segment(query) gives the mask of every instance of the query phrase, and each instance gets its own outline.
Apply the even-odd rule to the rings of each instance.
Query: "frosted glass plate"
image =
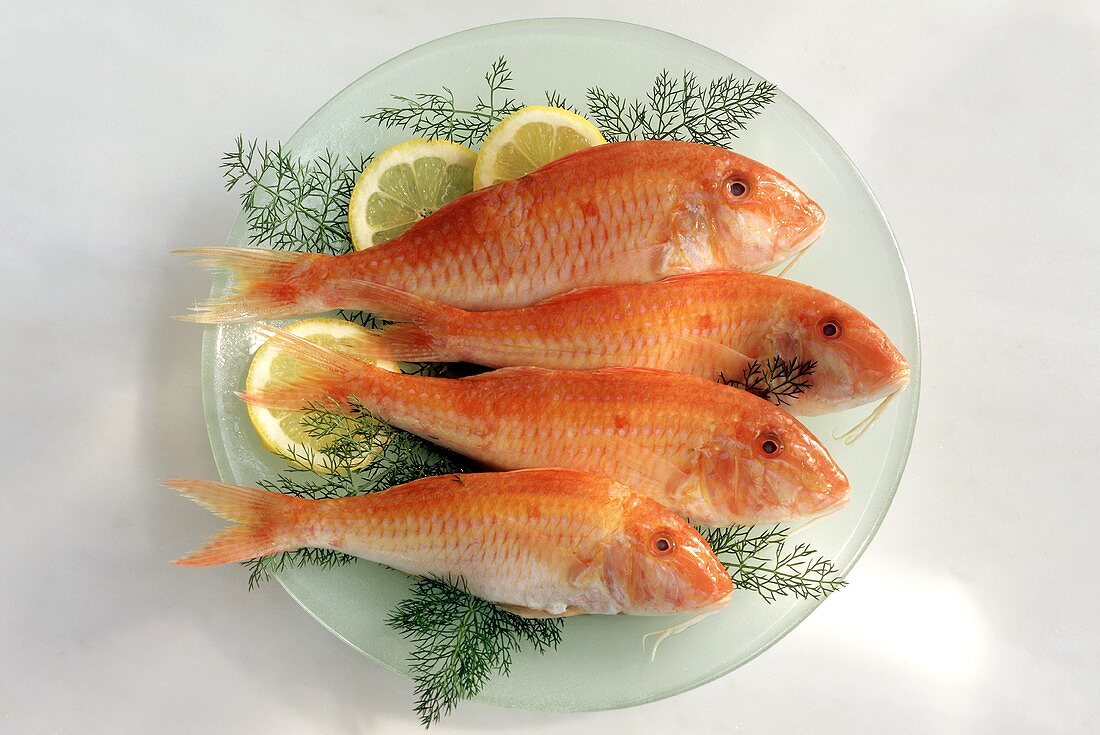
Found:
[[[830,438],[835,428],[847,428],[867,413],[867,409],[812,419],[806,423],[823,439],[853,482],[851,505],[807,531],[805,537],[846,571],[855,563],[881,523],[899,483],[912,439],[920,383],[919,345],[914,305],[901,256],[880,208],[856,168],[829,134],[792,100],[780,93],[731,147],[782,171],[825,207],[829,218],[827,234],[788,275],[828,291],[860,308],[884,328],[913,365],[913,382],[862,441],[848,448]],[[733,60],[690,41],[648,28],[609,21],[556,19],[521,21],[473,29],[435,41],[398,56],[355,81],[314,114],[289,141],[290,149],[307,158],[328,149],[353,155],[379,150],[412,136],[403,130],[383,130],[360,119],[390,101],[390,95],[434,91],[446,84],[460,101],[472,99],[484,89],[483,75],[495,58],[506,56],[514,76],[514,97],[537,105],[546,90],[556,90],[576,104],[583,103],[588,86],[598,85],[630,98],[644,98],[661,69],[693,71],[703,82],[725,75],[760,77]],[[752,593],[743,593],[726,610],[663,644],[656,665],[643,654],[641,634],[668,625],[668,619],[597,616],[567,620],[562,647],[545,655],[526,652],[516,657],[510,677],[493,679],[477,699],[499,705],[551,711],[599,710],[634,705],[677,694],[730,672],[760,654],[799,624],[819,603],[784,599],[769,605]],[[303,569],[278,575],[285,589],[322,624],[367,656],[405,675],[408,645],[382,623],[387,613],[408,592],[406,577],[368,562],[333,570]],[[234,391],[241,389],[254,342],[247,327],[208,327],[204,337],[203,384],[209,432],[218,469],[224,481],[248,484],[279,471],[281,463],[262,448]],[[242,216],[228,238],[231,244],[244,244],[247,228]],[[215,283],[214,296],[225,284]]]

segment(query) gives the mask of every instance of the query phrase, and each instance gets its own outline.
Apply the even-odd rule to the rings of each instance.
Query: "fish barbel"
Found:
[[[810,387],[791,401],[787,409],[796,414],[811,415],[840,411],[883,398],[907,386],[910,370],[907,360],[873,321],[840,299],[805,284],[761,274],[725,271],[674,276],[654,283],[592,287],[557,296],[531,306],[502,310],[473,312],[450,307],[408,293],[378,286],[362,287],[362,295],[374,294],[370,311],[404,323],[366,334],[357,348],[363,356],[415,362],[469,362],[492,367],[533,366],[557,369],[582,369],[617,366],[662,368],[715,380],[737,378],[752,361],[765,362],[774,357],[816,362]]]
[[[459,474],[425,478],[376,493],[340,499],[309,500],[252,488],[204,481],[176,480],[166,484],[236,524],[212,537],[203,548],[176,561],[177,565],[202,566],[240,561],[305,547],[332,549],[386,565],[415,576],[462,579],[471,594],[496,603],[507,610],[530,617],[620,613],[650,615],[714,611],[728,605],[733,589],[729,575],[706,543],[691,526],[667,509],[602,476],[562,469],[539,469],[501,473]]]
[[[336,256],[242,248],[201,248],[183,251],[200,257],[198,263],[233,276],[232,293],[201,305],[186,319],[208,323],[229,323],[361,307],[355,282],[376,283],[414,293],[463,309],[480,310],[519,307],[580,287],[653,281],[672,274],[723,269],[763,270],[809,246],[821,233],[825,219],[822,209],[786,178],[761,163],[719,147],[676,141],[632,141],[595,146],[564,157],[528,175],[467,194],[414,225],[395,240],[361,251]]]
[[[291,383],[278,379],[259,391],[239,394],[247,401],[277,409],[298,410],[316,401],[356,401],[377,418],[497,469],[561,467],[605,474],[698,523],[715,526],[769,522],[820,515],[845,503],[848,497],[848,480],[818,440],[796,419],[764,399],[700,378],[667,371],[636,368],[609,368],[585,371],[509,368],[461,379],[399,374],[380,369],[353,356],[317,345],[272,327],[257,324],[257,329],[299,362],[299,370]]]

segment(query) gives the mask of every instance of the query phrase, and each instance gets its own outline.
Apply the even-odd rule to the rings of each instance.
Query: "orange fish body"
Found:
[[[207,322],[243,321],[361,306],[354,283],[382,284],[465,309],[480,310],[525,306],[571,289],[594,285],[647,282],[678,273],[724,269],[764,270],[814,242],[825,224],[822,210],[786,178],[762,164],[722,148],[686,142],[636,141],[595,146],[560,159],[522,178],[475,191],[447,205],[394,240],[363,251],[336,256],[227,248],[198,249],[191,252],[205,257],[204,264],[234,274],[234,293],[198,308],[191,320]]]
[[[237,524],[214,536],[204,548],[177,561],[188,566],[228,563],[304,547],[332,549],[384,564],[414,576],[463,579],[470,593],[525,616],[554,616],[586,613],[655,615],[716,610],[729,603],[733,583],[699,533],[672,512],[604,477],[562,469],[544,469],[515,472],[454,475],[426,478],[373,494],[333,500],[307,500],[251,488],[201,481],[172,481],[171,486]]]
[[[578,290],[523,308],[477,312],[456,309],[392,289],[374,288],[372,311],[408,323],[373,332],[360,347],[364,356],[410,361],[470,362],[491,367],[527,366],[567,369],[631,366],[666,369],[711,379],[739,378],[745,365],[753,360],[764,362],[775,356],[817,362],[810,387],[790,403],[789,410],[798,414],[817,414],[842,410],[878,400],[908,384],[909,364],[877,325],[845,302],[805,284],[765,275],[732,271],[679,275],[652,283],[596,287]]]
[[[696,522],[716,526],[738,523],[759,523],[818,515],[847,501],[848,480],[816,438],[793,417],[761,398],[699,378],[655,369],[615,368],[587,371],[559,371],[536,368],[509,368],[458,380],[395,374],[272,328],[258,327],[301,362],[304,370],[297,382],[241,396],[251,402],[291,410],[328,398],[342,401],[354,397],[376,417],[497,469],[563,467],[608,475]]]

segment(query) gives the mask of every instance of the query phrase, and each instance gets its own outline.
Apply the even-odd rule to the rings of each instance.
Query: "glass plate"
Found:
[[[869,433],[852,448],[830,439],[834,430],[847,428],[868,413],[868,408],[808,420],[852,480],[851,504],[810,529],[804,536],[846,571],[852,567],[880,525],[896,491],[911,444],[920,386],[919,344],[915,312],[905,267],[883,214],[856,168],[829,134],[792,100],[780,92],[731,147],[786,174],[824,207],[829,217],[826,235],[788,275],[846,299],[881,325],[912,363],[912,382]],[[432,42],[398,56],[355,81],[314,114],[289,141],[289,147],[304,158],[329,150],[353,155],[380,150],[413,136],[403,130],[382,130],[360,118],[391,102],[391,95],[450,88],[458,101],[473,100],[484,88],[483,75],[494,60],[504,54],[513,73],[514,98],[533,104],[543,103],[545,90],[556,90],[583,109],[586,89],[595,84],[631,99],[644,98],[661,69],[693,71],[703,83],[723,75],[760,77],[733,60],[693,42],[645,27],[609,21],[554,19],[521,21],[472,29]],[[525,651],[515,659],[510,677],[492,679],[477,699],[504,706],[553,711],[597,710],[629,706],[674,695],[726,674],[760,654],[799,624],[819,603],[784,599],[768,605],[753,593],[738,594],[729,608],[663,644],[656,665],[643,653],[642,634],[668,625],[668,619],[594,616],[567,620],[562,647],[543,656]],[[331,570],[303,569],[279,574],[280,583],[316,619],[355,648],[394,671],[407,675],[408,644],[383,624],[387,613],[408,591],[405,576],[367,562]],[[241,389],[251,353],[258,347],[246,326],[206,328],[203,355],[203,386],[209,434],[222,480],[247,484],[280,470],[280,462],[262,448],[234,391]],[[231,244],[244,244],[247,228],[242,216],[228,238]],[[225,284],[217,282],[213,293],[218,296]]]

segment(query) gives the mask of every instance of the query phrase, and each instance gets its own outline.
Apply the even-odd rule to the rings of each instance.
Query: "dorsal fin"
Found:
[[[471,381],[505,379],[521,379],[525,377],[532,377],[536,375],[543,375],[560,371],[547,368],[528,366],[512,366],[510,367],[505,367],[474,375],[461,378],[459,379],[463,381]]]

